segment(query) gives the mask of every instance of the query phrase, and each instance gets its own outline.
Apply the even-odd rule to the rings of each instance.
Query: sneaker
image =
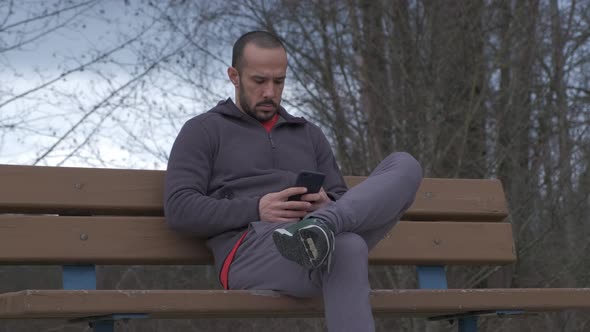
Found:
[[[279,252],[286,258],[299,264],[308,269],[315,269],[325,264],[330,268],[331,262],[331,255],[334,251],[335,239],[334,231],[329,224],[320,219],[314,218],[308,218],[283,228],[276,229],[273,233],[273,240]]]

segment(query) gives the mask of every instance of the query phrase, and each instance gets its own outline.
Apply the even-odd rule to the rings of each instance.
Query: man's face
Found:
[[[281,47],[271,49],[261,48],[253,44],[248,44],[244,50],[242,66],[239,75],[238,102],[241,110],[260,121],[265,121],[269,120],[277,113],[281,100],[287,68],[287,57],[285,51]]]

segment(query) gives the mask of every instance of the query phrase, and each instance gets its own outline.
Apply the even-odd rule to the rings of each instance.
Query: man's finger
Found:
[[[304,201],[312,202],[317,201],[321,199],[321,194],[317,193],[313,193],[311,194],[306,194],[302,196],[301,195],[301,200]]]
[[[287,198],[294,195],[299,195],[304,194],[307,192],[307,188],[303,187],[289,187],[291,188],[284,189],[284,190],[280,192],[281,197],[286,199]]]
[[[311,204],[310,202],[302,201],[284,201],[286,202],[282,202],[279,206],[282,210],[288,210],[305,211],[310,208]]]

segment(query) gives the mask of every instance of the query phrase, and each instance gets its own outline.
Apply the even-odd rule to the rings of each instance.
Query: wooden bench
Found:
[[[295,299],[267,291],[181,290],[96,290],[95,265],[212,265],[212,258],[203,241],[171,232],[165,223],[162,207],[164,171],[41,167],[0,165],[0,264],[17,265],[63,265],[63,290],[24,290],[0,295],[0,318],[30,319],[43,318],[81,319],[95,322],[95,329],[102,331],[112,330],[114,320],[133,318],[155,318],[317,316],[323,313],[321,299]],[[416,265],[420,289],[374,289],[370,298],[376,315],[413,316],[458,320],[459,331],[476,331],[476,317],[481,314],[503,314],[590,308],[590,289],[447,289],[445,265],[506,265],[516,261],[511,225],[504,221],[508,213],[502,186],[495,180],[425,179],[412,206],[393,230],[370,254],[370,263],[374,265]],[[346,177],[347,185],[352,186],[362,181],[363,177]]]

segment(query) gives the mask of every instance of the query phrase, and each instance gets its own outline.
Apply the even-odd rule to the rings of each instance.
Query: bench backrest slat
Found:
[[[202,240],[182,236],[169,230],[162,217],[80,217],[0,215],[0,264],[132,264],[154,264],[158,265],[173,264],[212,264],[212,259]],[[388,236],[371,252],[370,259],[373,264],[499,264],[515,262],[515,258],[510,223],[485,222],[481,223],[465,222],[400,222]]]
[[[0,213],[48,213],[72,215],[129,215],[162,216],[164,171],[78,168],[0,165]],[[502,221],[507,215],[507,206],[502,187],[498,180],[490,180],[424,179],[414,203],[404,216],[405,220],[461,220]],[[352,177],[344,177],[350,187],[358,184],[364,177]]]

